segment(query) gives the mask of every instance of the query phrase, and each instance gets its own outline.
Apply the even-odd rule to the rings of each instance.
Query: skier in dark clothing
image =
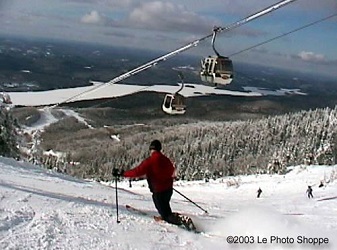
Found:
[[[308,186],[307,192],[306,190],[309,199],[312,198],[313,198],[313,194],[312,193],[313,191],[311,186]]]
[[[262,192],[261,188],[260,187],[257,191],[257,198],[260,198],[260,196]]]
[[[177,213],[173,213],[170,206],[170,200],[173,193],[173,184],[175,169],[170,159],[161,153],[162,146],[159,140],[155,140],[151,142],[149,149],[151,152],[151,156],[146,159],[138,166],[130,170],[124,172],[123,176],[126,177],[133,178],[143,176],[145,175],[147,179],[150,191],[152,192],[152,197],[154,204],[162,219],[172,224],[178,225],[182,225],[185,223]]]

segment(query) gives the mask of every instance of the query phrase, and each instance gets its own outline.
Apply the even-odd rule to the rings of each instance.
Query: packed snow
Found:
[[[298,166],[290,168],[286,175],[258,175],[227,177],[215,180],[190,182],[176,181],[173,187],[209,213],[206,213],[176,192],[172,195],[171,205],[174,210],[191,216],[202,233],[196,234],[163,222],[155,222],[151,216],[157,214],[145,180],[131,182],[132,188],[127,180],[118,181],[118,219],[117,215],[115,182],[99,183],[88,180],[81,180],[33,165],[0,156],[0,249],[153,249],[337,249],[336,235],[337,231],[337,166]],[[126,204],[145,210],[149,215],[139,215],[125,209]],[[308,199],[306,191],[309,184],[313,187],[313,199]],[[232,235],[238,243],[228,244]],[[257,198],[258,187],[262,189],[261,197]],[[324,187],[318,187],[322,181]]]

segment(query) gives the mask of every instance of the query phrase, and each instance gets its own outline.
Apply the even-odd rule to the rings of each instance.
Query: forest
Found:
[[[158,121],[146,124],[117,125],[108,127],[89,128],[85,125],[72,117],[63,118],[58,122],[51,125],[40,136],[41,144],[39,150],[35,151],[33,156],[28,156],[36,162],[43,164],[49,168],[83,178],[91,178],[99,180],[112,180],[112,168],[128,169],[134,167],[149,155],[149,143],[154,139],[159,139],[163,145],[163,151],[175,164],[178,174],[178,178],[186,180],[207,180],[224,176],[233,176],[245,174],[258,174],[262,173],[277,174],[285,174],[288,166],[304,164],[316,164],[327,165],[336,164],[337,150],[336,146],[337,118],[337,108],[318,109],[251,120],[218,122],[211,121],[164,124]],[[43,153],[48,150],[62,153],[63,157],[50,157]]]

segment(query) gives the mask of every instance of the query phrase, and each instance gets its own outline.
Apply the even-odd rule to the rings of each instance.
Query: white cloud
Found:
[[[204,33],[206,29],[209,30],[213,27],[214,23],[209,20],[198,15],[195,12],[189,11],[181,5],[170,2],[153,1],[144,3],[134,9],[130,13],[128,21],[129,25],[140,28],[160,30],[168,31],[169,30],[178,31],[197,32]]]
[[[226,14],[231,13],[238,13],[241,15],[248,15],[260,10],[263,8],[270,6],[274,4],[279,1],[273,0],[248,0],[217,0],[207,1],[185,0],[184,1],[178,0],[171,0],[171,2],[177,2],[185,5],[190,9],[197,11],[201,11]],[[332,10],[336,10],[337,6],[337,0],[326,0],[322,1],[312,0],[306,0],[304,1],[296,1],[288,5],[284,10],[297,10],[304,11],[302,10],[310,11],[315,10],[313,11],[321,10],[329,12]]]
[[[129,8],[131,6],[135,4],[133,0],[102,0],[102,2],[109,6],[111,6],[115,8]]]
[[[320,54],[317,54],[313,52],[312,52],[303,51],[299,53],[298,56],[301,60],[309,62],[324,62],[326,61],[324,55]]]
[[[95,10],[92,11],[88,14],[84,15],[81,19],[81,22],[89,24],[97,24],[102,22],[102,18],[99,13]]]
[[[135,0],[63,0],[64,2],[69,3],[69,2],[79,4],[86,4],[94,6],[98,6],[99,5],[108,7],[119,8],[127,8],[135,4]]]

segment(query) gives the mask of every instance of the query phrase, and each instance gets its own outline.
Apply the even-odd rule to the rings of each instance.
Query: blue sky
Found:
[[[210,34],[214,25],[223,27],[258,11],[278,1],[276,0],[214,0],[210,1],[200,0],[179,0],[161,1],[139,0],[0,0],[0,35],[20,35],[26,37],[41,38],[53,38],[89,42],[96,44],[109,44],[115,46],[119,46],[170,51],[180,47],[194,40]],[[240,62],[255,63],[333,76],[337,76],[337,16],[326,21],[264,45],[253,50],[239,54],[232,58],[233,62]],[[220,34],[216,42],[216,48],[222,55],[229,55],[284,33],[333,14],[337,13],[337,0],[298,0],[270,14],[225,34]],[[212,53],[210,39],[185,53],[206,56]]]

